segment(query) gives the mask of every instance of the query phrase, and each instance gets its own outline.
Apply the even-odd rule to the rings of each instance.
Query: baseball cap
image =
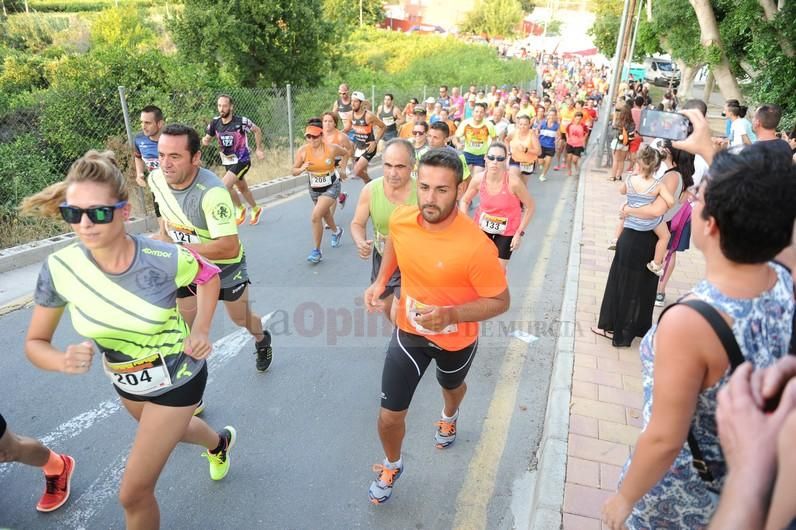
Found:
[[[425,103],[429,104],[433,104],[437,102],[436,101],[434,97],[428,97],[425,101]]]
[[[419,105],[414,108],[414,113],[417,114],[427,114],[425,107]]]
[[[354,91],[351,95],[351,99],[356,99],[360,101],[366,101],[366,97],[365,96],[362,92],[358,91]]]

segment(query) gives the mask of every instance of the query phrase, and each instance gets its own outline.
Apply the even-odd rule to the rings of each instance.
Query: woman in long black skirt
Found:
[[[647,269],[646,265],[653,257],[658,239],[653,231],[639,231],[625,227],[617,241],[616,253],[609,272],[598,321],[598,328],[593,328],[594,332],[612,339],[613,347],[629,347],[635,337],[642,337],[650,329],[658,281],[659,277]]]
[[[662,216],[650,219],[627,215],[624,220],[624,226],[616,245],[616,250],[607,281],[597,327],[592,327],[592,332],[610,339],[615,347],[629,347],[635,337],[643,337],[651,326],[658,280],[658,276],[646,267],[653,258],[658,237],[653,230],[662,220]],[[648,205],[660,198],[670,208],[673,204],[673,192],[669,191],[670,197],[664,201],[657,188],[665,184],[649,185],[663,158],[662,152],[645,145],[638,153],[636,166],[638,174],[631,175],[623,185],[623,191],[627,196],[627,205],[631,209]]]

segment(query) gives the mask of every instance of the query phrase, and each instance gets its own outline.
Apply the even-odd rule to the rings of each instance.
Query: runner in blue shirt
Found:
[[[550,109],[545,120],[540,121],[537,127],[539,130],[539,141],[541,149],[541,154],[539,158],[543,160],[543,169],[539,179],[542,183],[547,180],[546,176],[556,152],[555,145],[560,126],[556,109]]]
[[[158,106],[148,105],[141,110],[140,121],[142,131],[138,133],[134,139],[134,162],[136,173],[136,183],[143,188],[149,187],[146,180],[149,173],[159,168],[158,151],[157,145],[161,130],[165,124],[162,111]],[[165,226],[160,213],[159,206],[153,195],[153,201],[155,213],[162,234],[165,234]]]

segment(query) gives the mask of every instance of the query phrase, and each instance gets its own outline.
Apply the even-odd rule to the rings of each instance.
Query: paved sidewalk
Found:
[[[631,348],[614,348],[609,341],[590,332],[590,327],[596,325],[605,285],[613,254],[607,247],[617,227],[619,207],[625,198],[618,193],[619,183],[608,182],[608,170],[591,167],[582,173],[585,183],[583,225],[580,267],[576,311],[577,333],[574,344],[574,366],[570,412],[565,489],[562,509],[564,530],[600,530],[601,505],[616,489],[621,468],[632,450],[640,431],[642,399],[641,372],[637,339]],[[704,265],[702,255],[692,247],[688,252],[678,254],[676,267],[667,287],[667,303],[672,302],[689,290],[702,276]],[[654,319],[660,314],[656,307]]]

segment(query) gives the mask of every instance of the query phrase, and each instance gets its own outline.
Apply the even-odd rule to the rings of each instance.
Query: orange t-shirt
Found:
[[[447,333],[434,333],[417,326],[410,314],[413,307],[434,306],[456,306],[485,297],[494,297],[502,293],[507,287],[505,274],[499,262],[496,246],[470,218],[457,212],[454,222],[442,231],[436,232],[424,229],[420,224],[420,214],[418,206],[398,206],[390,217],[390,237],[393,242],[401,275],[401,297],[398,301],[397,326],[403,331],[425,337],[445,350],[458,351],[470,345],[478,338],[479,322],[459,322]]]
[[[408,139],[412,139],[413,135],[413,130],[415,123],[410,121],[403,124],[399,130],[399,138]]]

